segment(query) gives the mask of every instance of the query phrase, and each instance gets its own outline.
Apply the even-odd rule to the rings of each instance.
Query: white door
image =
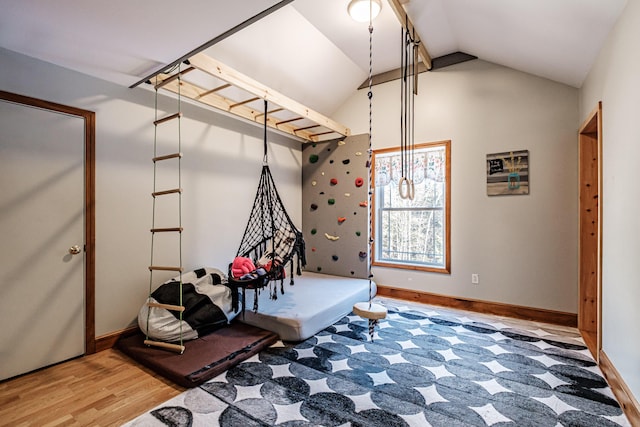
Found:
[[[0,380],[21,374],[84,354],[85,350],[84,255],[84,119],[64,114],[0,100],[0,361]]]

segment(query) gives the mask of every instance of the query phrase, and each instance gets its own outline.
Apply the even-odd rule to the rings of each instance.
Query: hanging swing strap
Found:
[[[267,137],[268,107],[268,103],[267,99],[264,99],[264,113],[263,118],[264,116],[263,137],[263,165],[267,165],[268,163],[268,156]]]

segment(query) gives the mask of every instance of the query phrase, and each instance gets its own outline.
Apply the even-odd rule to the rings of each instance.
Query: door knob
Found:
[[[81,252],[81,248],[77,245],[75,245],[69,248],[69,253],[73,255],[79,254]]]

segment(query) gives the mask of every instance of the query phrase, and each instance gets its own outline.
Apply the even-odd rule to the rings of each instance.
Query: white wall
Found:
[[[600,199],[603,203],[602,324],[603,349],[636,397],[640,397],[640,342],[638,330],[640,323],[640,262],[640,200],[638,196],[637,173],[640,154],[639,134],[638,130],[640,90],[640,0],[630,0],[616,26],[609,36],[587,78],[580,92],[580,117],[583,121],[598,103],[602,101],[603,133],[603,191]]]
[[[380,284],[447,295],[576,313],[577,307],[577,166],[578,90],[570,87],[483,61],[477,60],[420,75],[415,111],[415,143],[450,139],[452,143],[452,202],[451,275],[374,267],[375,281]],[[517,196],[486,196],[486,154],[529,149],[530,161],[530,194]],[[399,145],[400,90],[398,80],[373,87],[373,149]],[[368,131],[366,90],[361,90],[334,114],[335,119],[351,127],[354,134]],[[480,285],[471,285],[471,273],[480,274]]]
[[[96,332],[98,336],[126,327],[134,320],[149,291],[150,236],[153,181],[153,148],[154,92],[143,88],[129,89],[5,50],[0,49],[0,89],[96,112]],[[250,212],[262,166],[262,128],[190,104],[183,104],[182,136],[184,157],[183,162],[183,260],[186,269],[210,266],[226,271],[227,265],[235,255]],[[301,143],[270,132],[270,167],[281,196],[292,219],[301,226]],[[168,112],[176,103],[163,96],[160,103]],[[163,277],[157,276],[158,284]]]

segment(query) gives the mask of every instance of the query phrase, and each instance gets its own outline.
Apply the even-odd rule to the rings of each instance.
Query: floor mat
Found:
[[[117,348],[138,362],[163,376],[184,387],[194,387],[199,385],[243,361],[274,343],[278,338],[277,334],[252,326],[239,323],[233,323],[199,339],[183,342],[186,348],[183,354],[179,354],[159,348],[146,346],[143,342],[146,337],[141,333],[119,340]]]

